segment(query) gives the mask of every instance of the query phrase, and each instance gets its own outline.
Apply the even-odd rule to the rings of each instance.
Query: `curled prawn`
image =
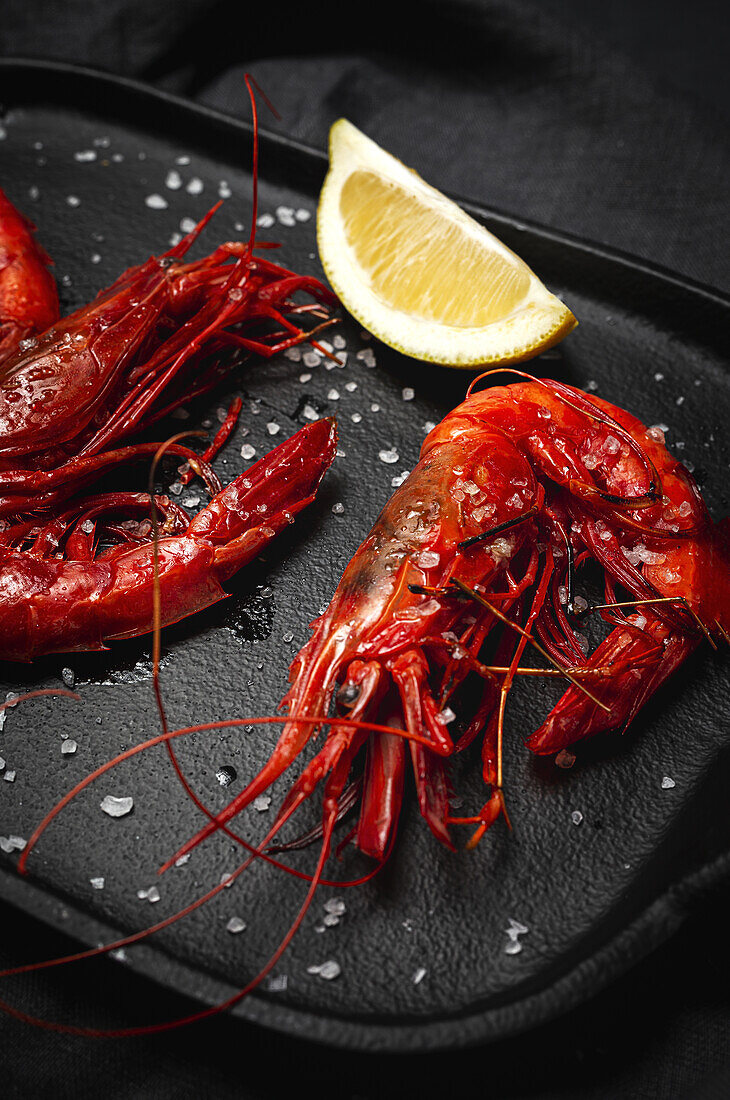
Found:
[[[526,742],[535,754],[555,753],[580,739],[625,726],[702,640],[728,639],[730,624],[729,521],[714,524],[688,471],[668,453],[660,434],[615,405],[566,385],[523,375],[520,382],[474,392],[426,436],[418,465],[388,503],[349,564],[326,611],[312,625],[312,636],[291,665],[291,685],[284,702],[290,717],[267,764],[231,804],[176,853],[176,859],[231,820],[294,763],[315,732],[314,716],[327,714],[334,700],[341,717],[384,724],[390,732],[369,733],[366,726],[332,724],[323,746],[301,774],[285,807],[367,751],[354,844],[373,858],[383,859],[397,824],[409,755],[421,813],[435,836],[451,847],[453,823],[476,823],[475,841],[506,809],[502,763],[505,707],[516,675],[557,675],[567,680],[567,691]],[[491,792],[483,808],[470,819],[451,815],[447,759],[481,735],[483,776]],[[577,629],[584,614],[574,596],[575,569],[591,560],[603,571],[605,596],[598,613],[613,629],[590,657]],[[479,699],[455,743],[449,728],[467,681],[479,683]],[[525,653],[537,654],[538,669],[523,667]]]

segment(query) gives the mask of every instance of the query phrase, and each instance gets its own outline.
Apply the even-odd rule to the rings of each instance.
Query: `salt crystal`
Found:
[[[503,951],[509,955],[519,954],[523,947],[519,941],[519,936],[527,934],[529,930],[525,925],[511,918],[510,919],[509,927],[505,930],[508,937],[508,942]]]
[[[14,851],[22,851],[26,846],[26,840],[19,836],[0,836],[0,849],[8,855]]]
[[[420,984],[423,979],[426,975],[427,971],[425,967],[419,967],[415,972],[413,976],[413,984],[416,985]]]
[[[229,889],[233,884],[235,880],[231,873],[224,872],[220,878],[219,884],[225,888]]]
[[[288,984],[288,976],[283,974],[270,977],[267,982],[267,990],[270,992],[282,992],[286,991]]]
[[[177,480],[170,484],[169,488],[169,492],[174,495],[181,495],[183,488],[183,483]]]
[[[184,854],[174,861],[174,867],[178,868],[184,865],[189,861],[191,854],[189,852]]]
[[[61,678],[63,682],[66,686],[70,688],[74,686],[75,678],[73,670],[69,668],[63,668],[61,672]]]
[[[268,795],[261,795],[254,799],[252,804],[254,809],[259,812],[264,812],[268,810],[272,800],[272,796]]]
[[[418,556],[417,563],[420,567],[426,569],[438,567],[440,560],[440,556],[438,553],[431,551],[424,551]]]
[[[665,563],[666,559],[666,555],[664,553],[652,551],[645,547],[636,547],[636,551],[642,563],[652,565]]]
[[[241,455],[244,459],[249,460],[255,456],[256,452],[255,448],[249,444],[244,444],[241,448]]]
[[[292,362],[299,362],[302,357],[302,349],[298,346],[293,346],[284,350],[284,356]]]
[[[96,150],[90,149],[74,152],[74,159],[78,162],[82,163],[95,161],[97,158]]]
[[[107,794],[100,804],[101,809],[107,814],[112,817],[119,817],[124,816],[132,811],[134,803],[132,797],[118,797]]]
[[[304,222],[309,220],[311,216],[311,213],[308,209],[300,208],[295,211],[295,216],[296,220],[300,222]]]
[[[661,372],[656,372],[654,375],[654,379],[656,382],[660,382],[664,380],[665,375]]]
[[[191,232],[196,228],[196,224],[195,220],[189,217],[185,217],[180,221],[179,226],[183,233],[187,234]]]
[[[405,401],[410,401],[414,399],[415,395],[415,390],[410,387],[404,387],[402,390],[402,399]]]
[[[289,227],[295,225],[295,212],[293,208],[285,206],[279,206],[276,210],[276,216],[278,221],[283,225]]]
[[[181,499],[181,504],[187,508],[193,508],[198,506],[200,502],[200,497],[197,493],[189,492]]]
[[[576,758],[574,754],[563,748],[555,757],[555,765],[563,769],[569,769],[574,765]]]
[[[662,780],[661,785],[662,789],[673,789],[676,785],[675,781],[670,777],[664,776]]]
[[[233,934],[237,934],[240,933],[246,929],[246,922],[237,916],[232,916],[226,924],[227,931]]]
[[[339,515],[343,514],[345,510],[344,503],[338,502],[332,506],[332,513]]]
[[[257,225],[262,228],[270,228],[274,225],[275,221],[274,217],[269,213],[262,213],[257,219]]]
[[[346,911],[346,905],[344,900],[337,898],[327,899],[323,906],[325,912],[342,917]]]
[[[203,181],[197,177],[192,177],[186,186],[186,190],[189,194],[194,195],[201,194],[204,189]]]
[[[221,180],[218,187],[218,194],[220,198],[225,199],[232,197],[232,191],[227,181]]]
[[[370,408],[372,412],[376,413],[380,411],[380,405],[376,403],[372,403],[370,407]]]
[[[162,210],[168,208],[168,201],[161,195],[154,193],[145,197],[145,203],[150,209]]]
[[[373,350],[370,348],[366,348],[356,352],[356,359],[360,361],[368,368],[374,368],[376,364],[375,356]]]
[[[441,722],[445,724],[449,724],[455,720],[456,716],[453,710],[449,707],[445,707],[439,714],[438,716]]]
[[[334,960],[329,960],[324,963],[319,965],[314,965],[307,968],[309,974],[317,975],[321,978],[328,981],[335,979],[341,974],[341,966]]]
[[[332,343],[334,349],[339,350],[346,348],[346,339],[339,333],[334,335]]]
[[[186,155],[180,155],[175,158],[175,163],[180,166],[186,166],[190,164],[191,160],[190,156]]]
[[[349,392],[355,392],[357,389],[357,383],[352,381],[345,384],[345,389]]]
[[[362,421],[362,417],[360,413],[352,413],[351,418],[352,422],[356,424],[361,422]]]
[[[101,876],[89,879],[90,883],[93,889],[100,890],[104,888],[105,884],[105,878]]]
[[[64,740],[61,746],[61,753],[65,755],[66,754],[72,754],[76,752],[78,747],[77,742],[69,737],[68,739]]]
[[[66,199],[67,204],[71,207],[78,207],[81,201],[79,197],[74,195],[69,195]]]
[[[166,187],[171,190],[178,190],[182,187],[183,181],[179,172],[173,169],[168,172],[165,182]]]
[[[305,404],[305,405],[302,411],[302,414],[305,419],[312,421],[316,421],[319,417],[317,410],[310,404]]]
[[[338,925],[340,920],[339,915],[329,913],[324,916],[323,921],[323,927],[334,927]]]
[[[333,401],[339,400],[340,396],[339,392],[333,388],[328,391],[327,398]]]
[[[5,772],[3,777],[5,781],[10,782],[14,782],[16,778],[16,770],[9,770]]]
[[[397,475],[391,479],[391,486],[394,488],[401,486],[409,476],[409,471],[405,470],[401,472],[401,474]]]
[[[299,376],[300,383],[305,384],[310,381],[312,377],[311,373],[304,373]]]
[[[576,810],[571,813],[571,820],[574,825],[580,825],[583,820],[583,815],[580,811]]]
[[[393,447],[392,449],[379,451],[379,459],[386,464],[392,464],[398,462],[399,458],[398,452]]]
[[[158,887],[153,885],[147,889],[139,889],[137,892],[138,899],[142,900],[146,900],[151,903],[155,903],[159,901],[161,896]]]

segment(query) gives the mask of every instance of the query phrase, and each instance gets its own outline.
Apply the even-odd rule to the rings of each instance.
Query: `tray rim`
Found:
[[[689,871],[638,909],[633,920],[578,963],[536,991],[490,1009],[478,1008],[461,1014],[393,1023],[363,1022],[275,1003],[275,999],[245,998],[229,1014],[293,1037],[353,1051],[403,1053],[458,1049],[519,1034],[572,1010],[629,970],[675,933],[695,906],[730,876],[730,850]],[[551,228],[451,193],[446,193],[473,216],[503,225],[687,294],[691,300],[730,314],[730,294],[640,257],[559,229]],[[98,86],[158,105],[217,129],[252,136],[252,123],[134,79],[88,67],[60,61],[15,57],[0,59],[0,89],[10,75],[57,77],[67,82]],[[0,898],[65,934],[92,945],[119,931],[70,902],[5,867],[0,867]],[[162,987],[210,1005],[231,995],[233,988],[160,949],[144,945],[122,963]],[[261,148],[277,148],[316,162],[324,170],[329,157],[320,148],[260,127]],[[102,100],[96,110],[118,119],[124,114]],[[560,1003],[560,991],[565,982],[571,984],[570,1004]],[[74,921],[59,918],[61,907]]]
[[[486,205],[459,193],[446,191],[447,196],[472,213],[504,223],[516,230],[526,230],[546,241],[553,242],[657,279],[703,298],[708,302],[730,309],[730,292],[688,277],[655,262],[626,251]],[[253,125],[246,120],[137,80],[91,67],[59,61],[49,61],[22,57],[0,58],[0,82],[6,73],[57,75],[70,81],[79,80],[104,85],[116,91],[123,90],[134,96],[156,101],[170,109],[205,120],[215,126],[241,131],[252,137]],[[328,154],[319,148],[259,125],[259,138],[262,146],[271,145],[303,155],[320,163],[323,168],[328,162]]]

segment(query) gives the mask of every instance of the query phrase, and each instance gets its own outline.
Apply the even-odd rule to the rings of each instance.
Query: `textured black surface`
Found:
[[[350,892],[325,889],[277,971],[289,977],[286,992],[257,992],[237,1010],[268,1025],[345,1045],[389,1049],[447,1046],[516,1032],[569,1008],[637,960],[676,928],[693,896],[725,871],[729,836],[723,797],[727,776],[727,663],[703,650],[625,737],[585,746],[570,773],[529,758],[520,740],[544,715],[549,694],[533,686],[517,695],[510,714],[507,771],[515,835],[494,831],[474,854],[441,852],[410,806],[393,860],[377,881]],[[391,489],[391,478],[413,467],[426,422],[438,420],[462,396],[468,376],[423,367],[362,339],[358,325],[343,321],[349,360],[345,370],[304,367],[287,359],[242,368],[222,394],[190,410],[190,426],[215,417],[230,395],[244,393],[246,414],[217,467],[225,480],[241,470],[243,441],[262,451],[304,422],[305,406],[339,415],[342,450],[315,506],[270,553],[236,580],[231,601],[166,633],[163,685],[173,724],[273,711],[285,689],[287,665]],[[234,193],[206,234],[209,246],[245,227],[250,211],[249,130],[243,125],[107,80],[6,65],[0,71],[4,117],[3,187],[39,226],[42,240],[55,259],[65,309],[74,308],[128,264],[164,247],[182,218],[203,214],[225,180]],[[728,512],[726,430],[730,392],[721,343],[728,305],[710,293],[582,244],[482,212],[483,221],[521,254],[571,307],[582,323],[555,355],[537,362],[535,372],[593,388],[650,422],[667,424],[669,448],[692,465],[716,517]],[[22,883],[4,858],[3,894],[88,942],[131,930],[172,911],[215,883],[239,861],[230,840],[215,840],[160,882],[161,901],[152,907],[135,894],[153,883],[156,868],[198,824],[160,749],[102,779],[55,823],[32,858],[32,883]],[[72,668],[84,701],[37,701],[9,713],[1,752],[16,781],[0,783],[0,833],[27,836],[40,816],[73,782],[117,751],[157,731],[144,641],[119,645],[102,658],[49,659],[29,669],[5,666],[3,691],[58,684],[63,667]],[[204,910],[127,955],[129,964],[206,1001],[223,996],[249,978],[273,948],[302,896],[302,885],[260,866]],[[311,212],[310,220],[261,232],[282,242],[281,261],[299,271],[317,271],[313,213],[325,161],[293,144],[269,138],[261,144],[261,213],[284,205]],[[186,773],[209,806],[220,807],[269,754],[274,730],[200,735],[179,746]],[[480,803],[476,757],[460,761],[456,784],[468,805]],[[99,800],[108,793],[134,796],[134,814],[115,821],[100,813]],[[318,933],[323,903],[332,895],[345,899],[348,910],[338,926]],[[250,810],[237,823],[249,840],[261,835],[271,813]],[[165,187],[169,170],[204,181],[202,195]],[[504,954],[510,918],[528,926],[520,955]],[[343,974],[330,984],[306,972],[308,965],[337,959]],[[214,774],[223,764],[234,765],[239,779],[222,789]],[[234,913],[248,922],[246,932],[232,936],[224,926]],[[347,877],[362,864],[348,855],[333,873]],[[78,740],[76,754],[60,755],[63,733]],[[356,356],[372,346],[378,366],[370,370]],[[396,447],[400,461],[384,465],[378,452]],[[166,197],[164,211],[144,204],[150,193]],[[93,891],[89,879],[102,875],[105,889]],[[570,822],[575,808],[585,815],[579,827]],[[403,401],[404,386],[415,388],[415,400]],[[312,867],[312,852],[296,863]],[[74,158],[89,149],[96,160]]]

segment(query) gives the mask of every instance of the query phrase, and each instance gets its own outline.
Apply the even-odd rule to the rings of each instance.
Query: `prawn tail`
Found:
[[[335,418],[326,418],[307,425],[264,457],[215,496],[208,506],[192,520],[187,535],[214,545],[214,568],[217,579],[223,583],[255,556],[277,535],[293,522],[296,515],[313,501],[319,486],[336,453],[337,433]]]
[[[583,739],[621,728],[626,729],[643,706],[696,648],[703,636],[698,632],[686,632],[665,623],[646,608],[645,615],[633,614],[628,616],[625,623],[615,628],[580,669],[581,679],[590,684],[608,711],[598,707],[593,700],[574,686],[570,686],[543,723],[527,740],[527,745],[534,754],[545,755],[555,753]]]

